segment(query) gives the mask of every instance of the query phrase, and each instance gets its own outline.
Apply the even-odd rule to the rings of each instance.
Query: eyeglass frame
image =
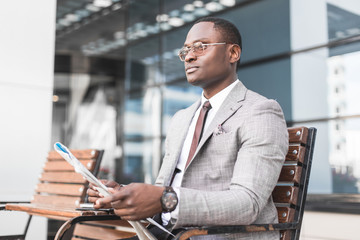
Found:
[[[193,43],[190,47],[184,47],[179,50],[178,55],[181,61],[184,62],[186,57],[190,51],[193,51],[194,53],[194,44],[199,43],[201,43],[203,47],[204,46],[212,46],[228,44],[226,42],[216,43],[203,43],[200,41],[198,42]],[[188,48],[188,50],[186,54],[184,55],[184,59],[181,58],[181,50],[182,52],[184,48]],[[205,50],[204,48],[203,52]],[[195,56],[197,56],[196,54]]]

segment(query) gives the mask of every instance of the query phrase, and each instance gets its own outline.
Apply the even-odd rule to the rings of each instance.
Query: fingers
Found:
[[[113,195],[118,191],[118,189],[110,188],[108,188],[109,193]]]
[[[114,208],[120,208],[118,209],[129,207],[125,205],[125,201],[124,200],[126,199],[127,195],[126,191],[122,191],[121,189],[114,189],[110,188],[109,191],[111,194],[111,200],[110,198],[111,206]]]
[[[101,179],[100,181],[107,187],[115,188],[119,186],[121,186],[121,185],[114,181],[104,180],[106,179]],[[94,184],[90,183],[89,186],[89,188],[96,190],[95,189],[96,186]]]
[[[106,187],[115,188],[120,186],[120,184],[118,184],[118,183],[114,181],[102,180],[103,183]]]
[[[111,204],[112,208],[117,209],[125,209],[130,207],[126,205],[125,201],[121,200],[115,200],[111,202]]]
[[[88,197],[88,201],[91,203],[95,203],[97,200],[98,199],[100,198],[99,192],[98,191],[93,189],[89,187],[87,191]],[[94,207],[96,208],[95,205]]]
[[[98,199],[105,197],[103,196],[96,190],[96,186],[90,183],[87,191],[88,199],[89,202],[94,203],[94,208],[105,208],[106,206],[107,205],[103,204],[100,202],[97,203]],[[102,180],[102,182],[107,182],[106,180]],[[110,207],[110,205],[107,206]]]
[[[107,198],[104,198],[98,201],[101,203],[111,204],[111,207],[115,209],[129,209],[133,207],[133,202],[130,198],[129,200],[129,193],[127,190],[108,188],[110,189],[108,189],[111,194],[111,196]]]
[[[125,211],[121,209],[114,209],[114,213],[119,216],[121,217],[121,219],[129,221],[136,221],[141,220],[144,218],[140,218],[136,216],[133,214],[131,214],[127,211]]]
[[[95,185],[91,183],[89,183],[89,189],[97,190],[95,188]]]
[[[95,197],[99,197],[99,192],[94,188],[88,188],[87,192],[88,196]]]
[[[94,184],[90,183],[88,188],[87,193],[90,197],[103,197],[98,191],[96,188],[96,186]],[[110,189],[116,188],[117,189],[121,188],[121,185],[113,181],[103,180],[101,180],[102,183]]]
[[[94,208],[111,208],[112,206],[111,204],[112,200],[112,196],[107,196],[109,197],[98,198],[94,203]]]

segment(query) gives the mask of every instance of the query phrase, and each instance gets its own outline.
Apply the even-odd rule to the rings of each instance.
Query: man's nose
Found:
[[[190,62],[196,60],[196,55],[195,55],[193,50],[190,50],[187,54],[185,58],[185,62]]]

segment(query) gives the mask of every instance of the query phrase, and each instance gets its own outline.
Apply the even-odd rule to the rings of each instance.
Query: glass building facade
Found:
[[[356,150],[360,143],[360,107],[359,103],[360,83],[360,3],[353,1],[329,0],[316,1],[262,0],[202,0],[192,1],[182,0],[172,1],[163,0],[93,1],[62,1],[58,0],[53,125],[53,141],[62,141],[73,148],[97,148],[106,150],[100,176],[113,179],[125,184],[131,182],[154,182],[164,154],[164,142],[170,121],[175,112],[189,106],[201,96],[201,89],[189,85],[186,80],[183,63],[178,59],[177,52],[184,43],[188,31],[197,19],[206,16],[222,17],[234,23],[239,29],[243,38],[243,49],[238,74],[239,79],[250,89],[279,102],[282,107],[289,127],[301,125],[319,128],[309,189],[309,193],[330,195],[342,193],[357,195],[360,191],[360,156]]]

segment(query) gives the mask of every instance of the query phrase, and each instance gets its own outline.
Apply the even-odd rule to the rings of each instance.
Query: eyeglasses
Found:
[[[218,45],[222,45],[227,43],[213,43],[205,44],[201,42],[195,42],[192,46],[188,47],[184,47],[179,51],[178,55],[181,61],[185,61],[185,59],[188,53],[192,50],[195,55],[195,56],[199,56],[199,55],[203,54],[204,50],[208,47],[206,46]]]

